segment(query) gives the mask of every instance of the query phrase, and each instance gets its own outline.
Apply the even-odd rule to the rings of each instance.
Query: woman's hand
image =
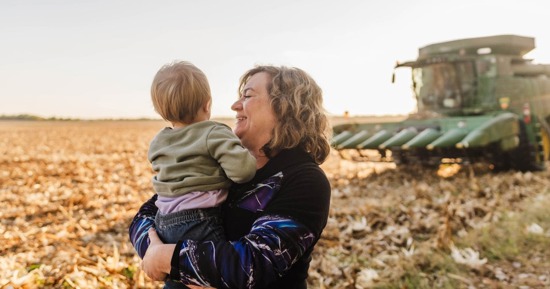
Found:
[[[171,260],[176,244],[165,244],[161,241],[156,232],[152,227],[148,232],[150,240],[150,244],[146,252],[141,265],[141,269],[145,272],[148,277],[156,281],[164,281],[170,272],[171,268]]]

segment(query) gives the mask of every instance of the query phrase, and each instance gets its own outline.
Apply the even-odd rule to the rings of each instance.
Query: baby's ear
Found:
[[[203,110],[207,113],[209,113],[211,109],[211,105],[212,103],[211,99],[207,101],[203,107]]]

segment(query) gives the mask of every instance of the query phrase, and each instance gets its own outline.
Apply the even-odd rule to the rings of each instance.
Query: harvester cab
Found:
[[[405,67],[411,69],[413,91],[417,104],[416,112],[403,121],[396,122],[364,123],[349,122],[334,127],[333,146],[345,157],[361,160],[393,161],[400,165],[419,163],[426,166],[432,166],[447,162],[466,163],[487,162],[496,169],[539,170],[543,168],[550,155],[550,65],[535,64],[529,59],[525,59],[524,55],[535,48],[534,38],[514,35],[499,35],[457,40],[433,44],[420,48],[417,60],[396,64],[396,70]],[[377,151],[378,155],[369,153],[365,150]]]

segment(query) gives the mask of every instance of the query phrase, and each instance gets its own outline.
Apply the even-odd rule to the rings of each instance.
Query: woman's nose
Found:
[[[240,100],[240,99],[236,101],[232,104],[231,109],[234,111],[240,110],[242,108],[242,104]]]

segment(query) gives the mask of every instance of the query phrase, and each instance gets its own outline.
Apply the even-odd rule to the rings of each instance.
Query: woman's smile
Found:
[[[260,72],[250,77],[244,88],[241,97],[230,107],[237,113],[236,118],[236,124],[233,132],[240,138],[243,145],[253,153],[257,153],[265,144],[269,142],[272,136],[272,131],[277,121],[277,119],[270,103],[270,97],[267,88],[271,80],[270,75],[264,72]]]

